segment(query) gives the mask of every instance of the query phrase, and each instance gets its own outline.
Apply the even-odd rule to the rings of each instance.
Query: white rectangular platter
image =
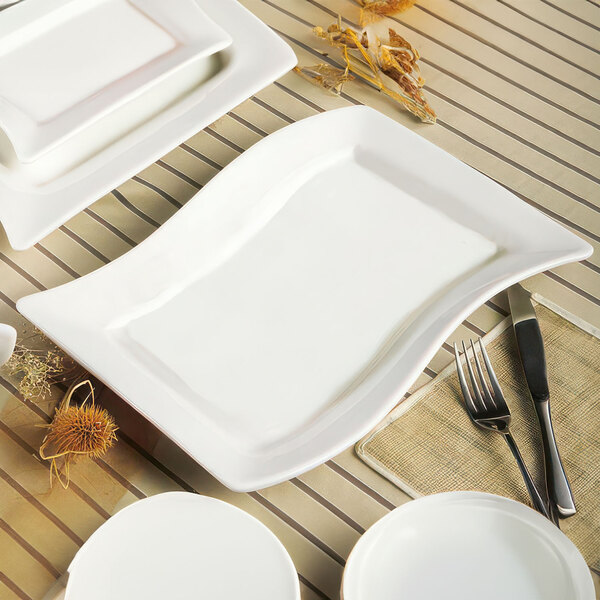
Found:
[[[28,248],[73,216],[178,145],[186,139],[292,68],[297,59],[289,46],[235,0],[103,0],[62,0],[54,4],[44,0],[28,0],[0,13],[0,32],[6,34],[0,41],[0,75],[6,75],[7,84],[0,83],[0,220],[14,249]],[[88,58],[104,63],[96,53],[101,40],[107,57],[104,72],[97,69],[89,82],[76,81],[69,94],[64,90],[45,105],[33,90],[53,84],[40,77],[19,79],[19,85],[9,85],[11,78],[27,58],[30,71],[39,70],[35,58],[42,34],[29,23],[37,14],[45,35],[56,34],[49,22],[71,33],[73,54],[87,41],[76,34],[90,25],[86,9],[98,13],[99,41],[87,50]],[[71,69],[58,69],[60,85],[68,87]],[[7,127],[19,123],[12,140],[2,128],[4,116]],[[16,139],[27,142],[22,149],[27,160],[19,159]],[[60,60],[60,48],[55,49],[54,58]],[[140,36],[145,43],[132,43]],[[131,65],[121,57],[126,54]],[[64,50],[66,61],[70,51]]]
[[[352,107],[318,115],[285,128],[253,146],[212,180],[192,201],[142,244],[109,265],[75,282],[19,300],[18,309],[83,365],[98,376],[230,488],[237,490],[257,489],[285,480],[325,461],[360,438],[397,403],[451,331],[480,304],[509,285],[536,272],[590,255],[589,245],[484,176],[393,121],[366,107]]]
[[[178,0],[172,4],[159,0],[53,0],[31,0],[17,10],[12,10],[0,16],[0,126],[9,137],[20,161],[31,162],[79,130],[133,96],[160,82],[170,73],[194,59],[210,56],[231,44],[231,37],[204,13],[194,0]]]

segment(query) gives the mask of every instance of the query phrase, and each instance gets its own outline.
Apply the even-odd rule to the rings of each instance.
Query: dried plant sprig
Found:
[[[416,49],[406,40],[392,29],[388,29],[388,39],[383,41],[368,28],[359,33],[350,28],[343,28],[339,19],[337,23],[332,24],[325,30],[319,26],[314,28],[315,35],[326,40],[333,46],[341,50],[347,70],[366,81],[399,103],[426,123],[435,123],[436,119],[435,113],[428,103],[422,90],[424,83],[417,62],[420,57]]]
[[[58,350],[33,350],[18,344],[10,358],[3,367],[9,375],[20,377],[19,386],[19,392],[25,397],[33,400],[43,398],[50,394],[52,384],[63,383],[73,378],[78,368],[74,363]]]
[[[116,432],[118,428],[112,416],[104,409],[95,405],[94,388],[90,380],[85,380],[71,387],[58,407],[51,424],[43,426],[48,428],[48,432],[44,438],[40,447],[39,453],[42,458],[51,462],[50,475],[51,485],[54,475],[64,488],[68,487],[70,479],[70,463],[78,456],[84,455],[93,458],[101,457],[117,440]],[[89,392],[81,404],[77,405],[70,405],[75,391],[85,386],[89,386]],[[62,470],[58,462],[62,461]]]
[[[340,69],[325,63],[320,63],[313,66],[294,67],[294,71],[312,83],[319,86],[336,95],[340,94],[344,83],[355,78],[346,69]]]
[[[402,12],[410,8],[414,5],[416,0],[358,0],[361,6],[360,23],[362,26],[385,17]]]

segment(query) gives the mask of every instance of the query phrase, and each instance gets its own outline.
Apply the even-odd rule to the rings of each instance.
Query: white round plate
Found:
[[[347,562],[342,585],[342,600],[501,600],[595,600],[593,583],[584,559],[569,539],[544,517],[522,504],[499,496],[475,492],[450,492],[421,498],[406,504],[388,514],[368,530],[355,546]]]
[[[79,551],[70,566],[65,600],[190,600],[197,598],[216,600],[300,600],[299,583],[295,568],[286,550],[272,532],[256,519],[238,508],[216,499],[184,492],[169,492],[139,501],[120,511],[96,531]]]

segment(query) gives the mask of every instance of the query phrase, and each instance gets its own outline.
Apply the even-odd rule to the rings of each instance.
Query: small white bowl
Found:
[[[7,362],[14,350],[17,337],[17,331],[11,326],[6,324],[0,323],[0,366]]]

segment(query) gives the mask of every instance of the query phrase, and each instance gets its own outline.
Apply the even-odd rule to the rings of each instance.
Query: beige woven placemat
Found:
[[[453,363],[395,409],[379,426],[357,445],[357,454],[368,464],[413,497],[453,490],[478,490],[498,494],[529,504],[529,499],[519,471],[507,445],[500,435],[478,429],[469,420],[463,407],[456,371]],[[561,523],[561,528],[579,548],[589,565],[596,571],[600,569],[600,341],[597,330],[583,324],[575,325],[568,315],[561,316],[539,297],[536,310],[544,339],[550,384],[552,413],[557,440],[578,508],[577,514]],[[513,415],[513,433],[534,478],[541,483],[543,474],[539,428],[518,358],[516,344],[509,316],[486,336],[487,348]]]

